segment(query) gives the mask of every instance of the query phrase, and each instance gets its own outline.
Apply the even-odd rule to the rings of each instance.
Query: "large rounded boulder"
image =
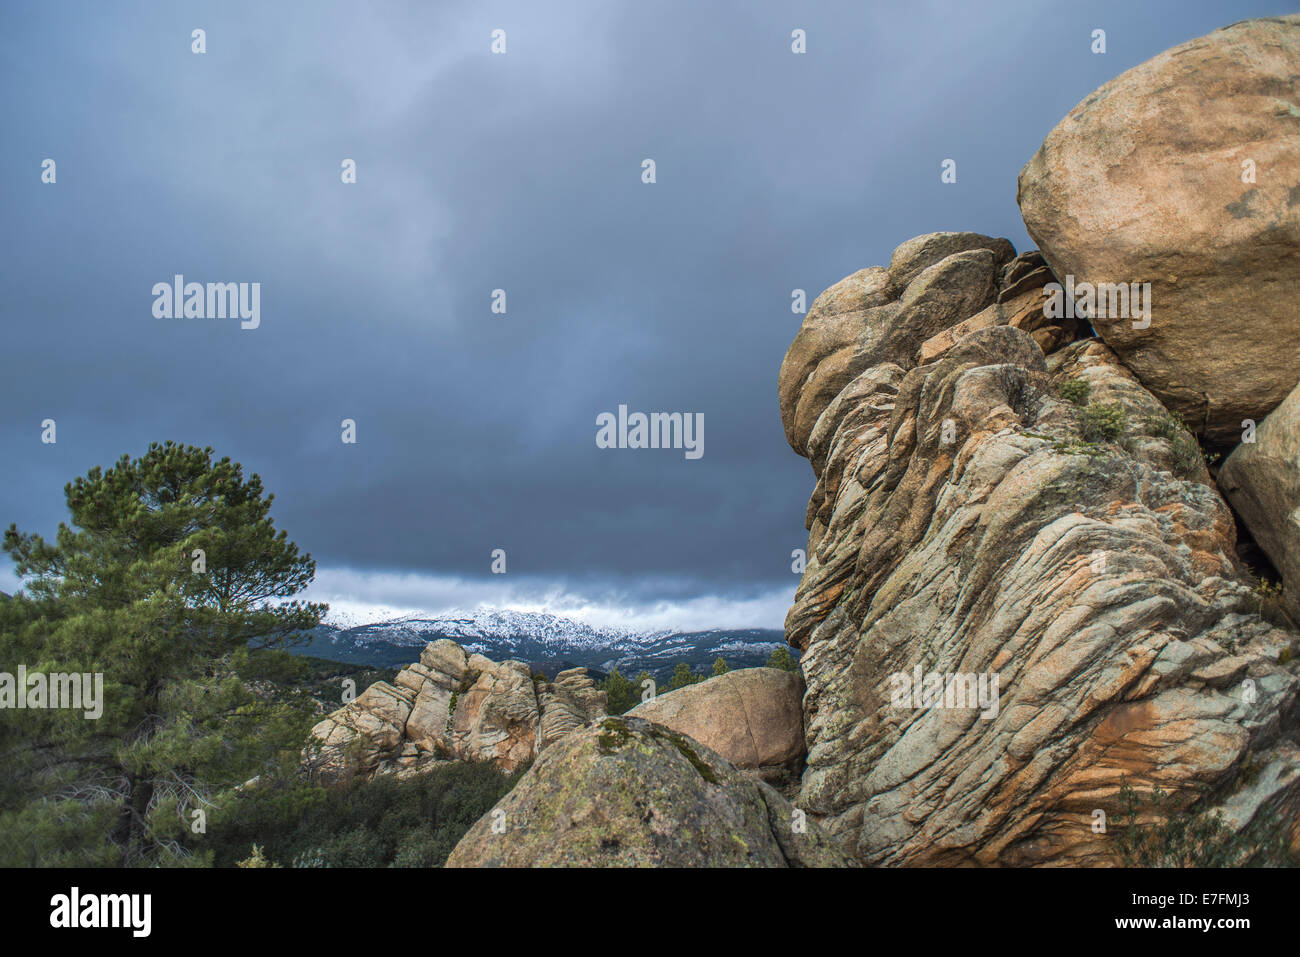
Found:
[[[750,771],[772,784],[781,785],[800,773],[805,752],[802,715],[802,682],[798,674],[771,668],[749,668],[731,671],[698,684],[689,685],[640,704],[629,712],[629,716],[645,719],[691,737],[724,757],[739,769]]]
[[[1245,419],[1259,420],[1279,404],[1300,378],[1300,163],[1300,14],[1241,22],[1169,50],[1110,81],[1077,105],[1053,130],[1020,174],[1018,199],[1027,229],[1061,283],[1072,283],[1081,302],[1093,288],[1092,326],[1148,389],[1196,430],[1218,441],[1239,441]],[[1143,295],[1149,282],[1149,314],[1132,303],[1133,290]]]
[[[744,775],[716,753],[681,734],[637,718],[608,717],[571,732],[545,752],[514,789],[468,831],[447,860],[448,867],[638,866],[723,867],[853,866],[852,862],[827,834],[768,785]]]

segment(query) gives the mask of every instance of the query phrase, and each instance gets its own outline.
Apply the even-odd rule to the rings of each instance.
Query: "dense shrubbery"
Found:
[[[228,796],[210,816],[207,835],[195,835],[187,842],[191,851],[216,866],[234,866],[255,857],[255,843],[264,862],[250,866],[315,867],[440,867],[466,830],[512,788],[525,771],[506,776],[489,764],[454,762],[403,781],[387,776],[327,789],[291,779],[259,783]]]

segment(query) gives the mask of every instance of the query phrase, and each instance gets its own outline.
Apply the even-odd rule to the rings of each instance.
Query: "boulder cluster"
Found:
[[[1300,15],[1242,22],[1169,51],[1107,83],[1064,118],[1019,176],[1019,205],[1038,249],[1018,254],[1009,241],[970,232],[931,233],[902,243],[885,266],[866,267],[827,289],[811,306],[779,372],[779,407],[788,444],[811,464],[816,481],[806,510],[807,565],[785,624],[788,642],[802,651],[800,676],[767,669],[740,670],[667,694],[614,718],[582,669],[540,681],[518,662],[495,664],[448,641],[435,643],[391,685],[379,684],[316,727],[317,759],[332,776],[413,772],[438,759],[490,760],[507,770],[534,761],[521,783],[468,832],[449,860],[450,866],[603,865],[1105,865],[1125,863],[1122,820],[1159,829],[1177,815],[1217,816],[1230,861],[1258,860],[1258,851],[1300,852],[1300,265]],[[1144,295],[1136,315],[1119,291]],[[1060,296],[1097,292],[1063,310]]]
[[[811,308],[780,372],[780,404],[787,438],[818,478],[807,509],[808,564],[786,623],[788,641],[802,649],[807,762],[797,803],[821,821],[859,861],[875,864],[1111,864],[1122,860],[1111,822],[1124,815],[1123,791],[1167,795],[1160,814],[1216,813],[1230,832],[1267,832],[1300,850],[1300,721],[1295,652],[1300,541],[1300,173],[1300,16],[1241,23],[1157,57],[1103,87],[1067,116],[1020,175],[1020,201],[1028,229],[1042,249],[1013,258],[1008,241],[964,232],[921,236],[898,247],[888,266],[862,270],[828,290]],[[1107,316],[1098,303],[1072,325],[1047,325],[1047,285],[1151,283],[1149,316]],[[951,689],[953,675],[997,677],[998,707],[987,710],[895,693],[917,671]],[[1269,615],[1270,589],[1239,556],[1237,516],[1282,575],[1284,601]],[[1201,443],[1230,452],[1216,483]]]
[[[312,731],[314,742],[307,755],[307,764],[329,784],[382,773],[406,777],[442,760],[485,761],[507,772],[516,770],[566,733],[606,714],[606,694],[598,689],[583,667],[560,672],[552,682],[533,675],[526,664],[516,661],[494,662],[482,655],[470,653],[450,639],[427,643],[418,661],[400,671],[393,683],[379,682],[317,724]]]

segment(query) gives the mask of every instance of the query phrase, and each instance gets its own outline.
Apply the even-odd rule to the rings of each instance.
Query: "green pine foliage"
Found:
[[[1084,406],[1080,430],[1082,437],[1089,442],[1114,441],[1122,435],[1126,426],[1127,414],[1124,406],[1118,403],[1101,403],[1093,401]]]
[[[615,667],[604,680],[598,683],[597,687],[607,693],[607,712],[612,715],[621,715],[641,703],[643,694],[646,688],[645,682],[654,680],[649,672],[644,670],[633,680],[623,676]]]
[[[1090,384],[1084,379],[1068,379],[1060,384],[1057,391],[1059,396],[1077,406],[1086,406],[1090,393]]]
[[[679,662],[675,668],[670,682],[669,691],[676,690],[683,687],[699,683],[705,680],[705,675],[694,672],[686,662]]]
[[[799,666],[797,662],[791,655],[788,648],[784,646],[778,646],[772,653],[766,663],[765,667],[794,672],[799,670]]]
[[[527,768],[505,775],[488,763],[450,762],[402,781],[387,775],[326,789],[290,775],[262,780],[219,798],[220,809],[210,818],[207,834],[186,837],[187,850],[216,866],[305,867],[440,867],[465,832],[515,786]]]
[[[307,724],[302,708],[253,694],[239,672],[249,666],[251,648],[281,648],[318,624],[323,607],[291,599],[313,579],[316,563],[273,527],[271,501],[257,474],[245,479],[241,466],[204,449],[170,443],[153,445],[138,460],[124,456],[106,472],[98,467],[64,487],[70,521],[61,523],[54,542],[10,526],[2,543],[24,581],[24,592],[0,604],[0,638],[8,660],[44,672],[103,673],[103,714],[89,721],[80,710],[5,710],[0,718],[0,865],[170,865],[196,863],[185,844],[199,812],[213,813],[215,795],[268,770],[295,764]]]

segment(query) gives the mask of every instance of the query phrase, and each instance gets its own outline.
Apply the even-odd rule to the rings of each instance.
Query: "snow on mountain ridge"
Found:
[[[347,627],[348,617],[331,615],[298,652],[337,661],[362,663],[377,667],[403,667],[418,657],[425,643],[446,638],[496,661],[513,660],[536,664],[541,669],[580,666],[607,672],[612,666],[632,675],[648,669],[658,680],[667,681],[673,669],[683,662],[704,673],[720,655],[733,667],[753,667],[762,664],[776,647],[784,645],[784,633],[773,629],[711,629],[689,632],[670,630],[637,631],[625,628],[604,627],[549,613],[481,607],[472,611],[453,610],[438,614],[408,613]]]
[[[400,644],[420,644],[427,640],[426,635],[434,633],[466,645],[479,641],[504,642],[526,639],[560,649],[618,648],[648,644],[676,633],[666,629],[639,631],[627,628],[594,626],[571,618],[547,613],[494,608],[483,608],[472,610],[453,609],[436,615],[416,612],[395,615],[385,620],[353,623],[352,615],[329,615],[323,623],[327,628],[346,633],[360,644],[374,639]]]

